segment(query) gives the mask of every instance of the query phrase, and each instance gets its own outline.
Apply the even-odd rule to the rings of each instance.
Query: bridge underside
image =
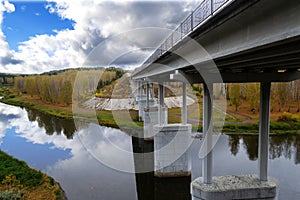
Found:
[[[172,81],[185,81],[178,77],[170,78],[170,74],[174,74],[174,70],[180,70],[185,79],[190,83],[203,83],[212,78],[215,83],[221,82],[226,83],[262,82],[260,81],[269,82],[287,82],[299,79],[300,77],[300,37],[297,37],[288,39],[268,45],[266,45],[220,58],[217,59],[191,65],[178,56],[170,53],[170,57],[178,57],[177,59],[185,63],[185,67],[170,69],[169,71],[156,75],[148,76],[149,79],[155,81],[161,80]],[[220,75],[221,79],[216,79],[213,77]]]
[[[133,79],[148,78],[152,80],[161,80],[172,81],[169,76],[176,70],[180,70],[191,83],[201,83],[205,82],[202,77],[206,76],[205,80],[208,80],[210,76],[221,74],[222,82],[259,82],[263,81],[278,82],[285,82],[295,80],[300,78],[300,20],[300,1],[286,0],[266,0],[262,1],[256,0],[242,0],[235,1],[192,32],[184,39],[178,43],[154,62],[143,67],[133,74]]]

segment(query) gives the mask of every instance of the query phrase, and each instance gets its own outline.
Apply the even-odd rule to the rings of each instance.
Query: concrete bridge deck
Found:
[[[225,7],[213,15],[201,24],[193,29],[180,41],[172,45],[167,50],[161,45],[143,65],[131,75],[133,79],[150,78],[155,80],[158,76],[171,81],[169,77],[176,70],[181,70],[190,77],[190,82],[195,83],[204,82],[199,76],[199,72],[212,73],[220,73],[222,77],[223,82],[258,82],[266,78],[273,82],[291,81],[299,78],[300,54],[300,11],[300,2],[293,0],[237,0],[233,1],[226,1]],[[203,49],[199,49],[192,40],[200,44]],[[210,66],[216,66],[218,70],[217,72]],[[177,33],[175,31],[174,38]],[[159,50],[160,54],[156,54]]]

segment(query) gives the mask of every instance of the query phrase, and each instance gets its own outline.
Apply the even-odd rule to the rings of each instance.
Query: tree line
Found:
[[[226,98],[231,106],[233,106],[236,111],[238,111],[242,104],[245,103],[249,104],[249,111],[255,113],[259,110],[260,96],[260,83],[227,83],[222,85],[218,84],[214,84],[214,89],[213,93],[214,99]],[[281,112],[285,111],[289,112],[293,111],[296,112],[300,112],[300,80],[284,83],[272,83],[271,88],[271,104],[270,106],[271,112]],[[194,93],[198,96],[203,96],[203,84],[193,84],[192,87]]]
[[[74,99],[79,101],[86,98],[90,95],[95,94],[96,90],[109,84],[113,81],[121,77],[125,73],[122,69],[118,68],[111,67],[106,69],[100,69],[78,70],[74,69],[52,74],[51,75],[47,74],[38,75],[20,76],[15,77],[14,82],[14,87],[19,95],[25,94],[30,96],[39,98],[43,101],[55,104],[70,105]]]
[[[271,88],[271,103],[270,108],[272,112],[278,111],[279,112],[285,111],[290,112],[293,107],[296,112],[300,112],[300,80],[284,83],[272,83]],[[237,111],[244,101],[248,102],[250,106],[251,111],[255,112],[259,109],[260,95],[260,83],[248,83],[238,84],[234,84],[227,84],[227,98],[230,102],[231,105],[235,107],[236,111]]]

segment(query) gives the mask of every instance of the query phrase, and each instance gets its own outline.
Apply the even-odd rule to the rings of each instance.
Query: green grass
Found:
[[[271,133],[280,134],[300,134],[300,123],[292,122],[271,122],[270,125],[270,131]],[[259,126],[258,124],[250,123],[246,123],[244,124],[225,124],[223,128],[223,132],[236,133],[252,133],[257,134],[259,131]]]
[[[4,180],[8,175],[14,175],[20,182],[20,184],[26,187],[35,187],[43,183],[43,174],[39,171],[37,171],[29,167],[28,166],[25,162],[17,160],[5,153],[1,151],[0,152],[0,180]]]
[[[7,104],[23,107],[32,107],[36,105],[32,102],[30,102],[23,100],[21,100],[15,97],[16,98],[5,98],[1,100],[3,103],[7,103]]]
[[[62,200],[66,199],[63,191],[58,183],[54,181],[54,179],[39,171],[31,168],[23,161],[18,160],[7,154],[1,151],[0,152],[0,199],[6,200],[31,199],[37,199]]]

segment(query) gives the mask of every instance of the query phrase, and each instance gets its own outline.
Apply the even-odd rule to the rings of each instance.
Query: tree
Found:
[[[250,110],[254,113],[258,110],[259,106],[260,92],[260,88],[259,83],[250,83],[246,84],[246,85],[244,94],[247,101],[249,101],[250,105]]]
[[[68,105],[70,105],[72,102],[72,91],[73,91],[71,82],[68,80],[64,82],[62,87],[61,90],[61,103]]]
[[[242,102],[241,99],[241,84],[229,84],[229,97],[231,105],[235,106],[235,110],[238,111],[238,109]]]

